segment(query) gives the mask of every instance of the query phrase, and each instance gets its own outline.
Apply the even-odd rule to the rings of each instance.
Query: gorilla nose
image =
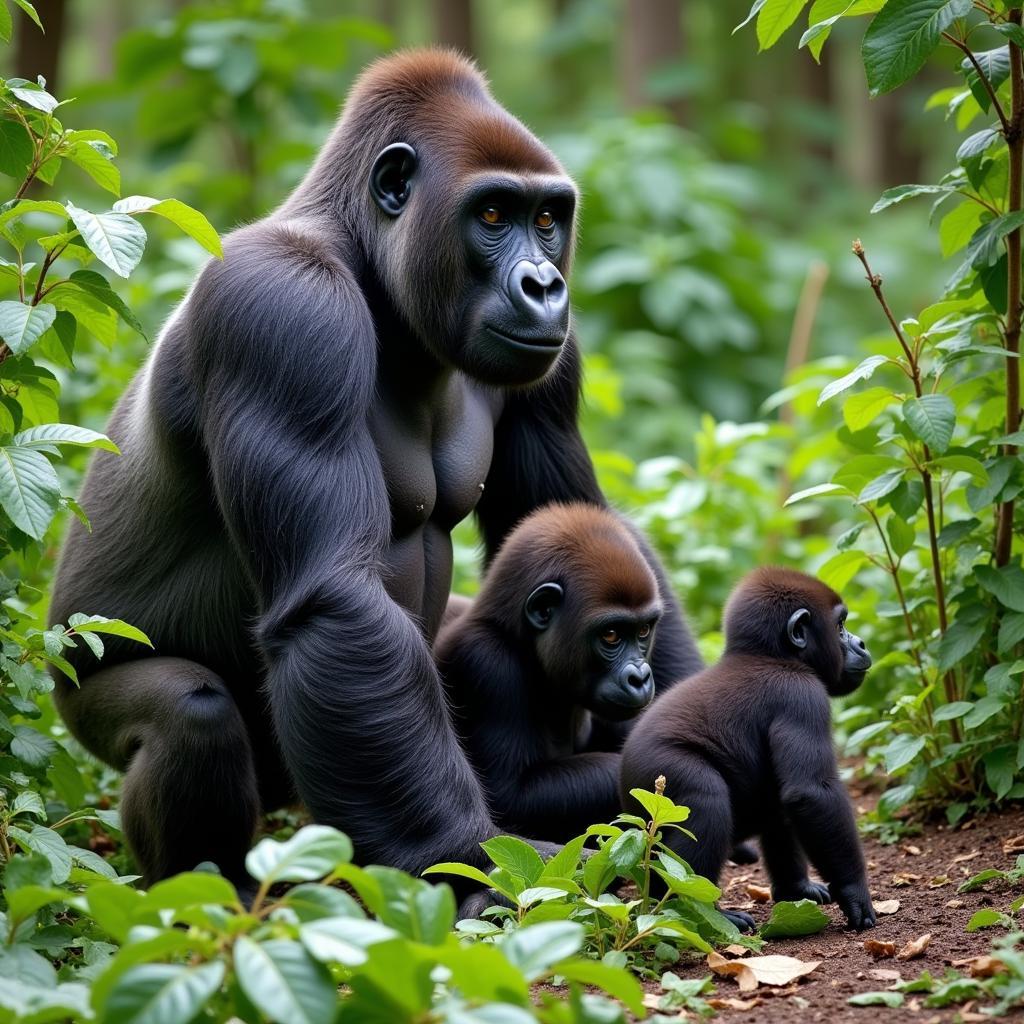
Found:
[[[646,662],[639,665],[635,664],[628,665],[624,671],[623,676],[623,680],[627,685],[637,689],[644,689],[651,680],[652,672],[650,667]]]
[[[519,311],[534,320],[556,325],[564,330],[564,319],[568,309],[568,290],[562,275],[550,261],[546,260],[538,264],[526,258],[516,263],[511,272],[509,283],[509,293],[513,303]]]

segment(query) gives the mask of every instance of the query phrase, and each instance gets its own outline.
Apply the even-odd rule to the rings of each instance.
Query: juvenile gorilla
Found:
[[[533,513],[508,537],[489,569],[476,602],[440,632],[434,654],[450,697],[456,728],[471,763],[482,780],[491,812],[498,826],[540,838],[564,841],[596,822],[610,821],[619,811],[619,754],[601,750],[592,717],[620,721],[635,717],[654,697],[652,672],[648,662],[662,605],[656,580],[633,534],[616,515],[594,506],[552,505]]]
[[[696,843],[679,833],[670,838],[673,849],[700,874],[716,881],[733,842],[759,835],[775,900],[837,901],[852,928],[873,927],[875,919],[853,812],[838,773],[831,735],[829,697],[847,695],[859,685],[872,661],[863,642],[846,628],[847,609],[836,593],[814,578],[788,569],[763,568],[747,576],[733,593],[725,612],[726,649],[720,662],[674,687],[646,712],[631,733],[622,752],[622,800],[634,786],[648,788],[659,774],[667,777],[666,794],[692,811],[688,825],[699,839]],[[754,923],[748,914],[726,912],[739,927],[750,929]],[[807,857],[828,885],[809,881]]]
[[[79,651],[81,689],[59,682],[57,701],[70,730],[93,753],[126,773],[122,809],[126,834],[148,882],[208,859],[239,880],[258,813],[299,795],[316,820],[348,831],[359,857],[415,871],[439,860],[482,861],[479,843],[497,832],[478,782],[458,744],[430,651],[450,590],[453,526],[475,509],[489,555],[519,519],[550,500],[604,502],[576,424],[580,375],[565,279],[573,249],[576,190],[551,152],[493,100],[476,68],[452,53],[428,51],[397,54],[375,63],[356,83],[336,128],[306,178],[276,212],[227,236],[224,261],[207,264],[114,413],[109,430],[125,455],[96,458],[82,492],[95,532],[72,525],[54,589],[53,622],[79,610],[123,617],[151,635],[156,657],[129,643],[111,643],[101,664]],[[658,582],[666,608],[654,678],[670,683],[701,664],[665,583]]]

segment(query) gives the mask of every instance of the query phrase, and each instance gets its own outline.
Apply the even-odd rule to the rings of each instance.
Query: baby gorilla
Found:
[[[505,541],[486,576],[474,604],[452,615],[435,644],[435,658],[443,677],[461,742],[485,789],[493,818],[502,828],[539,838],[563,841],[618,814],[620,754],[611,752],[613,730],[601,725],[635,717],[654,697],[654,682],[648,660],[661,607],[655,577],[628,527],[610,511],[585,504],[549,505],[528,516]]]
[[[658,774],[667,777],[666,795],[691,809],[689,825],[699,842],[675,832],[669,842],[697,873],[716,881],[733,842],[759,835],[775,900],[837,901],[851,926],[860,930],[876,924],[852,808],[838,772],[831,738],[829,696],[847,695],[859,685],[872,661],[862,640],[846,630],[847,609],[836,593],[816,579],[790,569],[762,568],[748,575],[733,592],[725,611],[726,652],[716,665],[676,685],[656,702],[633,729],[622,754],[622,794],[626,804],[631,787],[650,788]],[[726,913],[740,928],[751,929],[754,922],[748,914]],[[813,883],[808,878],[807,857],[828,884]]]

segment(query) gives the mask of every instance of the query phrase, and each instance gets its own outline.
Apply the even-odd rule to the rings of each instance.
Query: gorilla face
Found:
[[[571,249],[576,193],[572,183],[558,174],[475,173],[463,187],[456,214],[456,239],[425,241],[417,255],[421,278],[417,316],[407,316],[411,323],[428,324],[425,341],[442,358],[476,379],[497,386],[521,386],[537,381],[552,368],[568,336],[570,321],[569,294],[560,267],[566,267]],[[384,150],[376,160],[370,183],[371,194],[381,210],[392,217],[399,217],[416,188],[416,155],[410,146],[398,143]],[[428,203],[424,194],[417,215],[420,236],[427,236],[424,218],[445,205]],[[453,230],[437,222],[434,233]],[[430,310],[444,301],[451,308]],[[411,264],[407,258],[397,261],[407,269]],[[431,266],[421,263],[432,252]],[[461,247],[461,260],[453,258]]]

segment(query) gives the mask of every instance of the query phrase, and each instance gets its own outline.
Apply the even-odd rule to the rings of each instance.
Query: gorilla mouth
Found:
[[[556,338],[533,338],[521,336],[515,336],[489,325],[484,325],[486,330],[507,343],[522,349],[558,349],[563,345],[565,340],[564,336]]]

